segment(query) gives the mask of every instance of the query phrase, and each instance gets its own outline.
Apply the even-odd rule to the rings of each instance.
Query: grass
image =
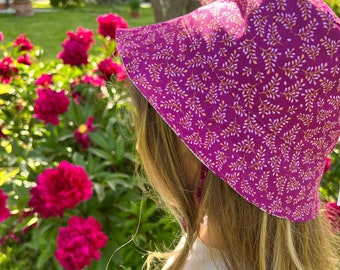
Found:
[[[43,61],[53,60],[62,49],[61,44],[66,37],[66,31],[75,31],[80,25],[84,28],[92,29],[96,33],[98,26],[96,19],[99,15],[110,13],[108,12],[116,13],[125,18],[128,22],[130,27],[134,27],[142,25],[150,24],[154,22],[153,14],[151,8],[143,8],[140,10],[141,16],[138,18],[131,18],[129,7],[123,4],[97,5],[87,5],[81,8],[57,9],[50,8],[49,3],[35,3],[34,7],[38,9],[34,16],[26,17],[18,17],[13,14],[0,14],[0,31],[2,31],[5,37],[4,43],[12,42],[19,34],[25,33],[34,45],[38,45],[44,49],[44,53],[42,57]],[[47,8],[50,9],[50,12],[41,12]]]
[[[105,14],[110,12],[118,14],[126,19],[131,27],[154,23],[154,20],[151,8],[142,8],[140,18],[131,18],[129,8],[126,4],[94,5],[87,5],[81,8],[59,9],[52,9],[48,2],[37,1],[33,3],[37,11],[33,17],[17,17],[13,14],[0,14],[0,30],[5,36],[4,43],[13,41],[19,34],[26,33],[28,37],[34,45],[39,45],[45,50],[41,60],[46,61],[55,59],[56,55],[62,49],[61,44],[66,37],[66,31],[75,31],[78,26],[91,29],[96,32],[98,26],[96,21],[97,15]],[[339,0],[327,0],[328,4],[336,11],[340,12],[340,7]],[[40,12],[47,9],[51,9],[51,12]]]

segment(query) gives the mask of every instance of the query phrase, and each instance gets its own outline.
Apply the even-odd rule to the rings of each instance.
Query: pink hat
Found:
[[[212,171],[220,177],[249,202],[270,214],[297,222],[308,221],[317,215],[319,204],[318,189],[327,156],[337,144],[340,133],[340,19],[320,0],[254,0],[224,1],[220,0],[202,7],[187,15],[166,22],[134,29],[120,29],[117,35],[118,48],[130,79],[168,124],[199,159]]]

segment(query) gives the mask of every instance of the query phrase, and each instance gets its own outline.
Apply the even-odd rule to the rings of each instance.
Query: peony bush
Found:
[[[0,31],[0,268],[4,270],[23,270],[40,269],[44,270],[119,269],[140,269],[144,261],[143,255],[149,250],[154,250],[156,244],[169,246],[179,227],[152,203],[144,197],[135,175],[136,161],[134,151],[134,139],[130,122],[130,104],[126,91],[127,77],[117,53],[115,43],[116,29],[129,27],[127,22],[118,15],[110,13],[97,17],[98,27],[97,33],[79,26],[76,30],[68,31],[55,60],[46,63],[40,60],[44,48],[32,44],[25,34],[20,35],[13,41],[8,41]],[[340,232],[340,211],[335,202],[338,196],[340,179],[340,147],[339,144],[328,160],[320,190],[324,207],[336,233]],[[102,44],[100,52],[93,56],[91,46],[96,43]]]
[[[55,60],[46,63],[40,60],[44,49],[33,44],[25,34],[20,35],[13,41],[7,42],[5,37],[0,31],[0,268],[5,270],[58,269],[76,270],[93,269],[140,269],[144,261],[142,254],[155,248],[153,242],[169,242],[177,228],[152,202],[144,198],[135,175],[136,161],[134,153],[134,139],[130,123],[130,104],[126,91],[127,77],[115,48],[116,28],[129,26],[119,15],[109,13],[98,17],[98,33],[80,26],[75,30],[68,31]],[[94,43],[101,44],[101,51],[93,56],[91,50]]]

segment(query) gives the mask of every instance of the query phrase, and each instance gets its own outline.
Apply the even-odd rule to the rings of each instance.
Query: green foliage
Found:
[[[333,10],[337,15],[338,16],[340,17],[340,1],[338,0],[325,0],[325,1]]]
[[[84,5],[84,1],[82,0],[50,0],[50,3],[52,7],[69,8],[76,7],[80,7]]]
[[[134,175],[135,167],[134,138],[130,124],[130,103],[126,91],[126,82],[117,82],[114,77],[103,86],[97,87],[90,84],[78,83],[81,76],[92,73],[97,67],[97,63],[111,54],[114,49],[105,39],[98,37],[96,42],[102,44],[103,48],[97,56],[90,56],[88,65],[77,67],[62,64],[60,60],[55,60],[44,63],[40,59],[43,50],[36,45],[32,54],[33,64],[29,66],[14,62],[19,71],[10,84],[0,84],[0,126],[3,125],[2,131],[7,138],[0,138],[0,186],[9,196],[7,203],[12,215],[0,225],[0,268],[15,270],[37,269],[44,270],[57,270],[62,268],[53,256],[56,250],[56,238],[60,227],[65,227],[69,218],[74,215],[86,217],[92,216],[102,224],[104,233],[109,237],[108,244],[101,250],[102,254],[101,259],[92,263],[87,269],[123,269],[140,269],[144,261],[143,255],[149,250],[154,250],[154,243],[162,241],[167,245],[172,241],[172,233],[178,229],[174,223],[148,199],[144,198]],[[92,198],[79,204],[73,209],[67,210],[62,218],[55,217],[43,218],[36,214],[31,213],[27,203],[31,197],[29,190],[35,186],[38,175],[47,168],[55,167],[62,159],[83,167],[93,182],[94,192]],[[45,124],[34,117],[34,103],[37,97],[35,81],[41,74],[53,74],[54,91],[65,90],[70,98],[74,92],[80,92],[82,97],[78,105],[75,100],[71,100],[68,111],[59,117],[60,121],[59,125]],[[93,117],[95,130],[89,133],[91,144],[90,148],[84,149],[75,141],[74,133],[89,117]],[[0,59],[7,55],[16,59],[23,53],[13,48],[13,42],[4,45],[0,42]]]
[[[75,29],[80,25],[85,28],[91,29],[95,32],[98,25],[96,21],[97,16],[110,12],[118,14],[126,19],[131,27],[154,23],[153,14],[151,8],[144,8],[140,9],[140,17],[137,19],[130,17],[130,8],[127,3],[125,4],[95,5],[86,4],[84,7],[79,8],[59,9],[51,9],[51,12],[39,12],[39,7],[34,16],[20,17],[16,17],[12,14],[0,14],[0,31],[2,31],[5,37],[5,42],[7,43],[13,40],[20,34],[26,33],[32,43],[42,47],[44,52],[40,59],[45,62],[54,60],[58,52],[62,49],[61,44],[65,38],[65,32],[71,29]],[[98,51],[101,47],[101,43],[97,42],[90,50],[91,55],[99,55]],[[41,3],[41,2],[33,2],[34,6]]]
[[[340,144],[338,144],[334,150],[331,155],[331,165],[332,163],[330,170],[325,173],[322,180],[320,189],[321,195],[321,199],[324,201],[336,201],[340,191]]]
[[[140,8],[141,1],[139,0],[129,0],[129,5],[132,11],[138,11]]]

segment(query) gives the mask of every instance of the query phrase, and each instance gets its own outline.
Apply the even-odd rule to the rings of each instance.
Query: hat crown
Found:
[[[285,1],[281,1],[275,6],[271,0],[268,4],[255,9],[262,1],[251,1],[252,7],[247,10],[251,13],[244,16],[235,2],[225,1],[216,1],[213,8],[209,7],[209,12],[202,11],[183,19],[184,27],[190,39],[189,51],[177,51],[176,56],[185,60],[181,64],[185,72],[190,73],[186,86],[187,92],[198,90],[195,96],[199,98],[201,91],[204,98],[217,97],[213,106],[206,105],[206,110],[216,114],[220,108],[214,104],[222,104],[225,97],[233,97],[239,115],[246,114],[250,115],[265,129],[288,144],[296,144],[295,137],[303,137],[305,132],[314,134],[303,138],[308,139],[331,136],[329,149],[333,147],[338,135],[328,133],[330,126],[339,127],[338,117],[339,107],[339,50],[340,42],[338,38],[339,32],[334,30],[331,17],[323,14],[325,21],[321,22],[316,19],[316,14],[321,11],[312,8],[312,4],[305,1],[296,1],[304,14],[286,13],[286,9],[293,9],[296,2],[291,1],[284,6]],[[213,79],[205,84],[202,79],[202,74]],[[325,149],[326,145],[324,140],[314,147]],[[295,136],[285,136],[286,132],[295,133]],[[174,46],[168,42],[167,47]],[[207,88],[211,93],[206,95]],[[167,31],[167,36],[172,33]]]

